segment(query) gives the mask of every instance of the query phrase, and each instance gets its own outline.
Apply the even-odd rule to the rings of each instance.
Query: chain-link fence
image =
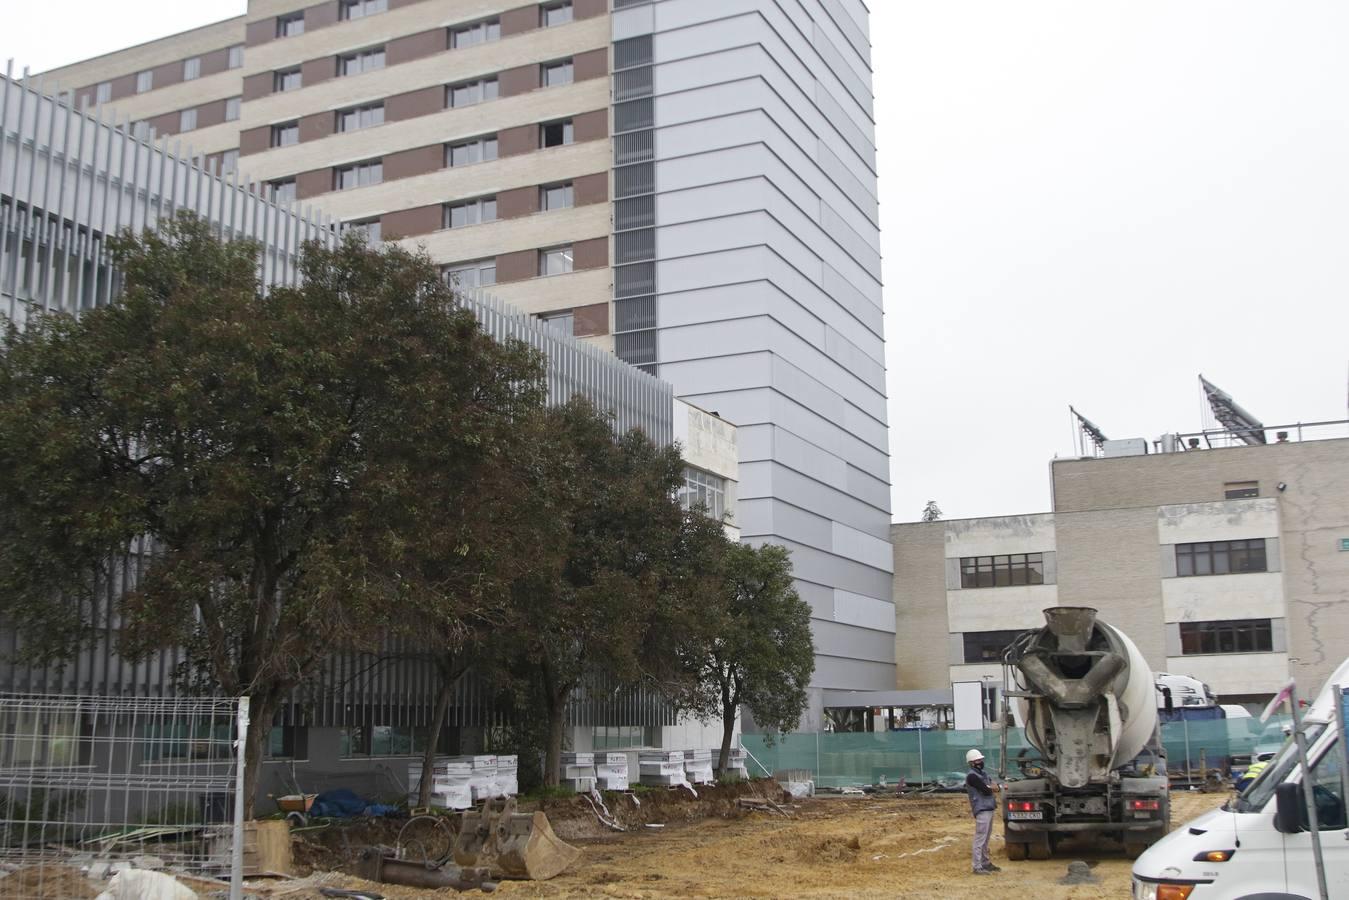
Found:
[[[237,897],[242,883],[242,748],[247,726],[247,700],[213,698],[123,698],[0,694],[0,898],[93,897],[120,869],[145,869],[231,881],[231,896]]]
[[[743,735],[742,744],[752,753],[751,774],[775,773],[793,770],[812,772],[817,786],[834,788],[897,783],[901,778],[911,785],[964,781],[966,751],[976,747],[986,755],[989,771],[1001,771],[1002,761],[999,731],[991,729],[977,731],[913,730],[867,733],[795,733],[770,737],[754,734]],[[1162,726],[1162,739],[1167,752],[1167,769],[1174,779],[1198,781],[1207,773],[1228,771],[1233,764],[1243,765],[1260,749],[1276,750],[1284,739],[1284,718],[1262,724],[1254,718],[1170,722]],[[1007,733],[1007,772],[1014,777],[1020,771],[1020,762],[1032,762],[1039,754],[1027,744],[1022,729],[1010,728]]]

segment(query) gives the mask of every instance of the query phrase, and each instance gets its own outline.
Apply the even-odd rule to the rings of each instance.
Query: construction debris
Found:
[[[368,880],[382,883],[425,888],[436,888],[447,887],[460,892],[479,890],[490,893],[497,889],[496,883],[490,880],[485,870],[442,868],[386,856],[377,848],[368,848],[362,855],[359,862],[360,876]]]

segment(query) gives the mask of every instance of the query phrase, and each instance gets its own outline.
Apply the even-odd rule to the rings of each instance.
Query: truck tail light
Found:
[[[1009,801],[1006,808],[1010,811],[1030,812],[1039,809],[1039,803],[1031,801]]]
[[[1128,809],[1132,811],[1160,811],[1160,801],[1156,799],[1133,799],[1128,802]]]

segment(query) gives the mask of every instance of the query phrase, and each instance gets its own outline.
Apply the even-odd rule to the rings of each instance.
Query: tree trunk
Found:
[[[422,807],[428,806],[433,780],[433,766],[442,730],[447,716],[448,706],[452,697],[454,686],[458,679],[458,674],[451,675],[451,667],[441,667],[441,683],[427,745],[422,761],[422,774],[419,787],[418,805]]]
[[[248,731],[244,743],[244,817],[246,821],[253,819],[255,802],[261,771],[261,764],[271,728],[285,692],[278,687],[250,696]]]
[[[722,688],[722,711],[723,735],[717,771],[718,776],[724,777],[728,768],[731,743],[734,730],[736,709],[738,705],[735,701],[738,697],[732,697],[728,685],[723,681]]]
[[[548,692],[548,709],[549,727],[544,766],[544,786],[549,787],[558,787],[560,782],[560,758],[563,744],[566,703],[570,690],[564,690],[557,693]]]

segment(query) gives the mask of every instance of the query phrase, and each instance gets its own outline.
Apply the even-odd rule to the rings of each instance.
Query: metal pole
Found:
[[[1314,785],[1308,758],[1306,737],[1303,732],[1302,719],[1295,683],[1291,683],[1289,699],[1294,725],[1294,736],[1303,775],[1302,782],[1304,799],[1307,811],[1320,900],[1330,900],[1327,885],[1325,868],[1314,796]]]
[[[246,746],[249,723],[249,698],[245,696],[239,699],[237,719],[236,759],[237,759],[231,867],[230,890],[229,895],[230,900],[242,900],[243,894],[244,811],[246,803],[245,792],[245,768]]]
[[[1188,728],[1188,718],[1182,718],[1185,745],[1186,759],[1186,778],[1188,784],[1193,784],[1193,774],[1191,762],[1191,753],[1190,740]]]
[[[924,768],[923,745],[923,729],[920,721],[920,726],[916,731],[918,743],[919,773],[919,784],[921,785],[926,783]]]

